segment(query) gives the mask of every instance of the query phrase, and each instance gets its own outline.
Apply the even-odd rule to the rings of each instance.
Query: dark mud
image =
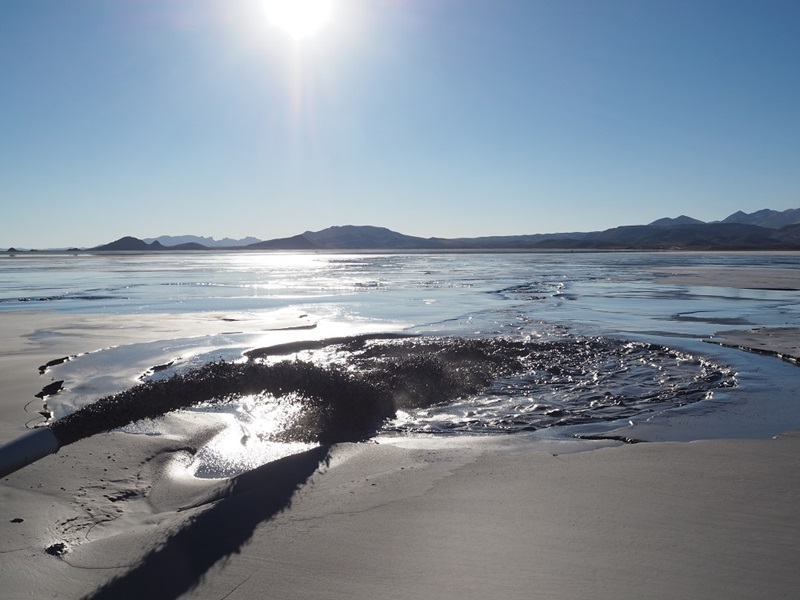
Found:
[[[61,357],[50,361],[43,365],[39,366],[39,373],[43,374],[50,368],[71,360],[75,357],[69,356],[64,356],[66,357]]]
[[[146,418],[155,418],[167,412],[209,402],[223,402],[250,395],[300,404],[301,410],[275,437],[276,441],[334,442],[364,440],[387,426],[390,430],[436,433],[496,433],[534,430],[539,428],[624,418],[659,408],[667,408],[701,400],[713,389],[735,385],[731,371],[693,356],[656,345],[603,338],[571,338],[542,342],[502,339],[430,338],[389,335],[370,335],[276,346],[250,351],[244,363],[218,361],[165,379],[147,381],[118,394],[103,398],[50,425],[61,445]]]
[[[35,397],[42,399],[60,392],[63,386],[64,382],[63,380],[57,380],[59,381],[54,381],[44,386],[41,391],[36,394],[35,393]]]

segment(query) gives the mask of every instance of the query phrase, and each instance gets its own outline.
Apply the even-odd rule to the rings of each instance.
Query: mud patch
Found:
[[[350,337],[265,348],[249,352],[245,363],[218,361],[163,379],[146,382],[96,402],[50,425],[62,445],[142,419],[155,418],[169,411],[196,406],[202,403],[225,403],[247,396],[296,405],[290,419],[270,435],[281,442],[331,443],[367,439],[382,429],[404,432],[453,433],[507,433],[570,424],[615,420],[670,406],[680,406],[703,399],[715,389],[736,384],[732,371],[698,357],[657,345],[598,337],[570,337],[548,341],[515,340],[503,338],[438,338],[389,335]]]

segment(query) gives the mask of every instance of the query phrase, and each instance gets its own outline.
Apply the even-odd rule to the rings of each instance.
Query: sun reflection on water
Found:
[[[190,409],[214,415],[225,423],[224,428],[204,446],[200,448],[187,468],[190,474],[199,478],[223,478],[232,477],[283,457],[312,448],[315,444],[296,442],[279,442],[274,438],[290,422],[300,409],[298,399],[288,395],[280,398],[265,394],[242,397],[220,404],[204,404]]]

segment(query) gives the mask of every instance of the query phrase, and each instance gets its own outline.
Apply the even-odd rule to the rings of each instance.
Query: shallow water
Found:
[[[47,398],[47,406],[56,418],[141,381],[183,373],[214,360],[241,361],[247,349],[288,341],[365,332],[399,331],[430,337],[493,339],[499,337],[533,343],[558,341],[561,349],[524,373],[503,376],[481,393],[443,405],[398,411],[397,418],[387,421],[383,435],[510,433],[547,429],[549,435],[593,434],[660,415],[723,410],[768,378],[787,379],[775,359],[760,362],[758,377],[747,372],[750,362],[742,352],[716,348],[699,342],[719,330],[771,326],[800,326],[800,299],[796,292],[662,284],[654,282],[653,269],[694,266],[800,267],[797,254],[596,253],[508,254],[296,254],[292,253],[175,253],[171,254],[23,256],[0,258],[0,311],[29,310],[130,315],[186,312],[267,313],[291,308],[318,325],[318,330],[276,334],[260,332],[153,341],[88,353],[50,368],[49,377],[65,380],[64,392]],[[200,451],[193,469],[199,475],[226,474],[251,467],[253,455],[281,453],[265,432],[273,426],[275,405],[243,398],[224,408],[212,403],[193,408],[226,422],[227,439]],[[319,350],[289,356],[321,363],[336,360],[335,352]],[[157,433],[157,425],[147,424],[149,434]],[[587,340],[598,340],[586,353]]]

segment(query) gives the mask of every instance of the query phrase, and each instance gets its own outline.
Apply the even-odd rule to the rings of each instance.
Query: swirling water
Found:
[[[370,331],[400,331],[429,338],[509,339],[552,345],[553,353],[539,352],[540,361],[524,372],[500,377],[482,392],[442,404],[400,410],[385,424],[386,435],[503,433],[541,430],[585,431],[585,425],[614,424],[722,396],[736,382],[741,365],[728,365],[736,357],[699,342],[722,328],[800,325],[800,301],[796,292],[678,285],[657,282],[653,270],[697,266],[800,267],[797,254],[589,253],[486,254],[346,254],[209,252],[185,253],[38,255],[0,258],[0,312],[40,310],[130,315],[192,313],[270,313],[291,308],[319,326],[319,334],[305,332],[297,338],[320,337],[331,323],[341,335]],[[255,344],[268,345],[271,339],[246,333],[221,336],[154,341],[90,353],[51,368],[57,376],[71,383],[62,394],[46,399],[54,416],[65,415],[107,393],[118,392],[131,377],[162,379],[220,358],[239,360]],[[205,407],[234,416],[238,429],[254,430],[252,398],[244,398],[233,408]],[[292,354],[290,358],[321,362],[336,361],[336,351],[319,350]]]

